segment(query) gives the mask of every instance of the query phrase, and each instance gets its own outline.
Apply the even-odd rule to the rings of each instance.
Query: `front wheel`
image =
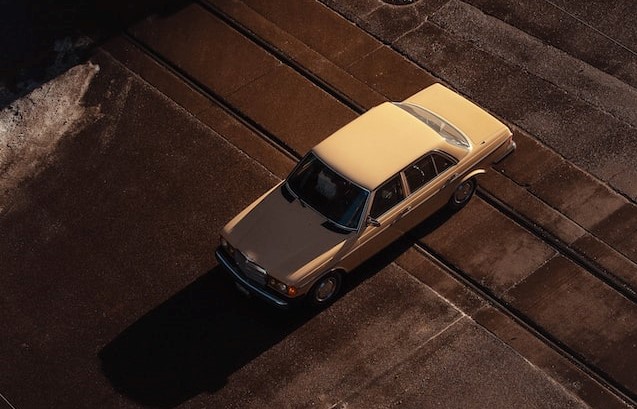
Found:
[[[314,285],[308,294],[307,302],[314,307],[322,307],[331,304],[337,297],[340,291],[342,283],[342,275],[338,272],[331,272],[320,278]]]
[[[449,201],[449,207],[455,210],[461,209],[463,207],[469,202],[474,193],[476,189],[477,184],[475,178],[471,178],[465,181],[464,181],[457,186],[452,195]]]

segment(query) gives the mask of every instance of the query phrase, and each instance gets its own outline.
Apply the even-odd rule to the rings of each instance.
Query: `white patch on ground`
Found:
[[[65,73],[43,85],[0,111],[0,214],[4,210],[10,191],[26,179],[35,176],[46,164],[62,138],[76,134],[88,123],[90,118],[95,118],[99,113],[97,107],[89,108],[83,106],[82,100],[93,78],[99,70],[99,66],[88,63],[73,67]]]
[[[114,96],[113,87],[113,82],[105,93],[105,97],[108,99],[114,98],[114,104],[113,113],[109,109],[109,114],[106,118],[107,124],[101,132],[100,139],[102,146],[106,146],[110,144],[112,136],[113,136],[127,105],[126,105],[130,91],[132,87],[133,79],[132,77],[127,77],[123,85],[117,84],[118,88],[116,93]]]

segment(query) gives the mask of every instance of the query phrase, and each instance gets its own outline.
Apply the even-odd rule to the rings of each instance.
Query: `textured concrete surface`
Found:
[[[122,407],[125,403],[103,376],[97,354],[114,338],[146,313],[215,266],[211,248],[217,240],[217,231],[229,217],[275,182],[269,173],[164,97],[110,61],[94,61],[102,68],[87,93],[83,103],[88,107],[100,106],[104,115],[73,138],[63,138],[49,167],[11,198],[13,207],[1,220],[0,250],[2,307],[0,354],[7,369],[0,376],[0,391],[18,408],[50,406],[63,407]],[[230,287],[218,286],[204,300],[219,292],[227,292]],[[240,180],[234,177],[237,171],[251,176]],[[84,387],[92,385],[89,393]]]
[[[631,390],[637,389],[637,375],[634,370],[634,364],[637,360],[637,329],[635,325],[635,315],[637,305],[623,297],[618,297],[610,287],[600,286],[595,278],[564,258],[556,257],[506,295],[509,301],[528,316],[539,322],[547,329],[614,378]]]
[[[528,235],[505,218],[501,218],[498,223],[488,216],[487,208],[478,208],[474,213],[467,213],[470,209],[466,209],[454,220],[450,220],[426,237],[434,243],[442,244],[441,251],[446,257],[456,261],[464,269],[475,275],[479,280],[498,292],[504,291],[520,282],[555,253],[538,240]],[[268,103],[261,104],[258,115],[254,115],[261,125],[281,136],[282,140],[290,146],[299,146],[295,141],[296,135],[277,130],[277,121],[271,118],[278,116],[278,112],[286,110],[286,102],[266,97]],[[260,87],[253,87],[257,91],[277,95],[284,84],[290,91],[290,95],[304,95],[311,92],[311,88],[304,88],[303,82],[292,76],[285,81],[259,81]],[[458,251],[462,246],[455,246],[459,232],[467,234],[467,220],[479,221],[480,226],[472,230],[475,234],[467,236],[467,242],[472,243],[490,244],[481,247],[467,260],[467,253]],[[500,237],[493,234],[486,234],[485,240],[485,231],[508,232],[501,241],[488,239]],[[305,39],[309,34],[301,30],[297,32],[293,26],[288,29]],[[449,225],[448,238],[436,240],[437,236],[442,234]],[[539,247],[532,250],[522,243],[536,243]],[[324,122],[336,122],[330,116],[322,118]],[[244,105],[241,109],[250,113],[251,107]],[[381,78],[375,85],[378,90],[384,79]],[[531,259],[530,265],[524,264],[521,260]],[[471,214],[466,219],[462,219],[464,214]],[[498,257],[504,252],[507,256],[503,258]],[[273,18],[281,18],[276,12]],[[491,271],[494,265],[498,266],[495,271]],[[491,214],[495,217],[497,213],[492,210]],[[448,240],[451,236],[455,240]]]
[[[637,61],[633,30],[620,30],[614,27],[635,27],[635,4],[626,0],[607,7],[603,24],[598,17],[601,5],[581,6],[571,2],[515,3],[495,0],[457,1],[423,1],[402,7],[391,6],[380,1],[370,2],[368,7],[353,7],[347,2],[331,0],[325,2],[422,66],[493,112],[529,132],[570,160],[608,183],[634,201],[637,197],[636,174],[635,130],[633,102]],[[392,17],[378,18],[379,14]]]
[[[514,407],[543,408],[577,408],[584,407],[580,401],[563,394],[560,387],[531,366],[523,364],[512,350],[500,348],[498,340],[470,320],[466,319],[415,352],[411,358],[379,379],[373,381],[365,391],[353,394],[343,407],[355,408],[420,407],[437,407],[456,408],[465,407],[482,408],[487,407],[510,408]],[[545,385],[538,389],[538,384]]]
[[[2,323],[0,354],[12,370],[0,374],[0,391],[15,407],[211,407],[350,407],[370,407],[391,405],[465,407],[577,407],[626,406],[529,333],[495,311],[412,247],[407,237],[362,267],[337,305],[318,315],[305,311],[280,315],[238,295],[214,261],[211,254],[221,225],[290,169],[291,161],[156,64],[116,40],[107,47],[153,86],[101,53],[93,61],[100,69],[79,108],[100,110],[75,137],[63,134],[45,169],[17,189],[0,221],[0,244]],[[433,244],[443,255],[513,302],[541,326],[634,390],[632,371],[634,307],[591,276],[552,257],[553,251],[478,199],[460,213],[439,215],[416,230],[417,236]],[[334,99],[195,5],[147,18],[131,32],[300,152],[354,115]],[[349,91],[367,101],[381,95],[396,99],[433,77],[318,3],[305,1],[290,9],[247,1],[263,18],[250,17],[282,41],[295,38],[291,49],[301,61],[339,82],[352,75]],[[559,162],[550,168],[571,190],[578,180],[586,188],[565,197],[537,171],[540,162],[556,155],[543,147],[539,155],[530,154],[521,162],[537,164],[508,178],[510,188],[517,178],[530,181],[526,193],[551,203],[563,230],[578,238],[596,234],[591,253],[610,245],[625,256],[634,256],[630,219],[635,206],[595,184],[595,179]],[[399,41],[424,28],[419,19],[436,20],[427,28],[442,41],[434,46],[468,51],[475,58],[489,53],[472,49],[473,34],[442,26],[454,18],[467,17],[503,33],[510,29],[460,2],[416,2],[414,6],[390,7],[374,0],[349,6],[376,36],[381,28]],[[476,74],[459,88],[472,91],[489,65],[476,58],[470,65]],[[493,84],[485,87],[486,102],[504,89]],[[591,98],[578,101],[574,117],[589,109]],[[500,71],[521,78],[516,61]],[[441,73],[467,73],[466,68],[442,66]],[[616,255],[603,251],[610,265],[618,265]],[[590,231],[573,229],[571,217]],[[563,4],[582,14],[588,12],[575,5]],[[604,331],[610,316],[620,319]],[[596,205],[586,210],[579,197]],[[597,329],[592,337],[580,324]],[[501,166],[505,176],[511,160]],[[470,258],[463,249],[474,246]]]
[[[467,318],[464,314],[404,270],[377,259],[360,272],[367,280],[355,287],[332,308],[315,317],[305,312],[282,315],[238,295],[213,261],[211,251],[221,224],[275,180],[271,174],[206,127],[106,56],[95,61],[101,68],[82,103],[89,108],[99,102],[103,115],[73,139],[64,139],[51,166],[23,189],[21,199],[2,220],[3,302],[1,356],[12,370],[1,373],[0,390],[15,407],[176,407],[242,407],[327,405],[378,400],[377,386],[420,351],[436,351],[441,335],[468,353],[479,343],[484,351],[507,359],[475,361],[474,374],[491,373],[491,382],[510,377],[507,372],[515,368],[523,389],[503,399],[504,388],[489,390],[478,403],[526,401],[549,398],[566,406],[579,401]],[[434,360],[420,369],[422,378],[435,379],[450,366],[449,355],[436,355]]]
[[[477,281],[485,285],[496,293],[501,294],[521,281],[554,255],[555,251],[545,243],[525,231],[518,225],[482,201],[476,198],[464,209],[433,231],[421,236],[417,229],[413,234],[437,252],[444,255],[454,265],[469,273]]]

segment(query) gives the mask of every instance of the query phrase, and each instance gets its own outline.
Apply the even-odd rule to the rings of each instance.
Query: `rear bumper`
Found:
[[[510,154],[516,149],[516,144],[512,139],[509,145],[506,149],[499,157],[494,160],[494,163],[498,163],[508,156]]]
[[[239,269],[234,260],[220,247],[218,247],[215,253],[216,258],[223,267],[231,273],[233,279],[241,288],[274,306],[278,308],[285,309],[289,308],[291,301],[268,290],[248,280]]]

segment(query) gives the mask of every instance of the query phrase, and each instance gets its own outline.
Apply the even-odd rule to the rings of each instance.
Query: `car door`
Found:
[[[381,250],[395,240],[402,234],[401,230],[397,228],[397,223],[405,213],[404,200],[405,202],[406,192],[402,177],[399,173],[378,188],[373,194],[368,216],[374,221],[363,227],[351,252],[350,256],[354,258],[356,266],[361,263]]]
[[[439,152],[433,152],[424,156],[409,166],[403,171],[409,195],[405,201],[407,210],[396,224],[395,228],[405,232],[410,230],[446,204],[450,196],[452,183],[458,176],[455,170],[456,160],[449,155]]]

